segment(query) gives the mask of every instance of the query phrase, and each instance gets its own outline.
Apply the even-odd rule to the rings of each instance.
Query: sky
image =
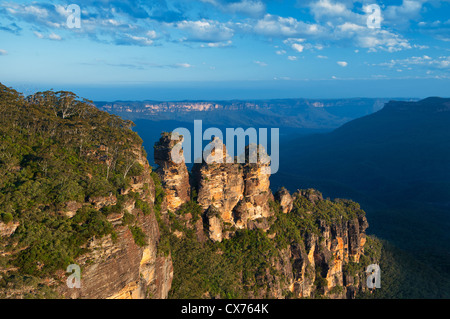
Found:
[[[0,82],[27,94],[46,89],[69,90],[92,100],[144,100],[295,98],[390,97],[405,97],[450,96],[450,0],[400,0],[396,1],[354,0],[160,0],[142,1],[138,0],[33,1],[0,1]]]

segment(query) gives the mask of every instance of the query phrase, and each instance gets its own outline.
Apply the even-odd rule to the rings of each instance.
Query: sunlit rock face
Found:
[[[113,238],[109,235],[99,239],[93,238],[87,243],[86,247],[89,251],[74,262],[82,268],[81,284],[80,288],[69,288],[65,283],[58,288],[58,292],[66,298],[85,298],[90,299],[94,298],[103,299],[107,298],[118,299],[167,298],[173,280],[173,268],[171,256],[158,253],[158,244],[161,236],[156,218],[154,213],[146,215],[135,205],[135,200],[131,199],[124,203],[124,211],[108,215],[108,220],[114,227],[117,238]],[[139,194],[139,198],[147,203],[154,212],[155,192],[155,187],[151,174],[151,168],[143,153],[141,148],[136,148],[136,159],[144,168],[141,175],[132,177],[129,187],[122,193],[133,191]],[[136,220],[135,224],[143,231],[147,240],[146,245],[142,246],[137,245],[128,226],[123,224],[123,218],[125,212],[134,216]],[[104,206],[110,204],[111,197],[96,198],[95,207],[99,209]],[[58,274],[63,278],[67,276],[64,272]]]
[[[284,188],[282,188],[276,192],[275,196],[275,200],[277,200],[280,204],[283,213],[288,213],[292,210],[294,201],[288,190]]]
[[[198,194],[197,200],[204,210],[214,207],[223,223],[235,228],[260,228],[267,229],[269,224],[263,220],[271,214],[268,202],[273,196],[269,188],[270,183],[268,171],[270,162],[262,146],[259,153],[256,147],[248,146],[242,159],[231,159],[223,142],[215,137],[207,149],[202,163],[193,165],[193,182]],[[219,232],[219,226],[214,227]],[[213,233],[213,238],[217,238]],[[229,231],[226,236],[230,235]]]
[[[156,171],[160,177],[165,193],[165,207],[171,211],[175,211],[184,203],[190,200],[190,194],[191,190],[189,182],[189,174],[185,162],[181,145],[183,138],[182,136],[175,133],[163,133],[159,141],[154,145],[154,155],[155,163],[159,166]]]
[[[243,170],[241,165],[232,161],[229,156],[225,145],[217,138],[213,140],[211,150],[201,164],[195,164],[193,168],[193,175],[198,194],[197,201],[205,210],[212,206],[218,211],[221,219],[225,222],[234,224],[233,215],[233,209],[242,198],[243,200],[244,187]]]
[[[273,195],[269,187],[270,185],[269,175],[270,169],[270,160],[264,148],[253,144],[246,147],[245,154],[245,161],[243,164],[244,189],[243,198],[234,209],[234,217],[237,228],[247,228],[251,229],[256,228],[268,229],[269,226],[266,219],[273,214],[269,206],[269,200],[273,200]]]

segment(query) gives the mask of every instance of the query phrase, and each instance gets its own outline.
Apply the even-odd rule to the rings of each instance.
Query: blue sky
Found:
[[[0,82],[28,93],[48,88],[72,90],[80,95],[95,100],[136,99],[155,99],[159,100],[312,97],[316,98],[349,97],[403,97],[450,96],[450,0],[401,0],[397,1],[309,0],[188,0],[119,1],[89,0],[80,2],[68,1],[0,1]],[[67,22],[70,12],[66,8],[71,4],[78,4],[81,10],[81,28],[69,28]],[[376,12],[367,9],[370,4],[380,7],[380,25],[374,28],[368,18]]]

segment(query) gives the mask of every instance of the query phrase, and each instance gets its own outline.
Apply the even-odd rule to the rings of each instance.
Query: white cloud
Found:
[[[254,61],[254,63],[259,65],[260,66],[265,67],[268,65],[264,62],[258,61]]]
[[[175,67],[182,68],[189,68],[193,67],[191,64],[187,63],[179,63],[175,64]]]
[[[344,32],[351,31],[356,32],[361,31],[366,28],[360,25],[355,24],[355,23],[346,22],[343,24],[338,26],[339,29]]]
[[[154,30],[151,30],[147,31],[146,35],[151,39],[155,39],[157,36],[156,32]]]
[[[348,64],[348,62],[344,61],[338,61],[337,64],[342,67],[346,67]]]
[[[316,1],[312,2],[311,7],[312,12],[317,16],[330,15],[345,15],[348,13],[348,9],[345,5],[341,3],[328,0],[318,0],[320,1]]]
[[[201,47],[218,48],[222,47],[226,47],[231,46],[232,42],[230,39],[229,41],[221,42],[213,42],[205,44],[202,44]]]
[[[0,49],[0,56],[4,56],[8,54],[8,52],[6,50],[2,49]]]
[[[34,31],[35,36],[39,38],[39,39],[43,39],[44,37],[41,33]]]
[[[327,56],[319,55],[318,54],[317,58],[322,59],[328,59],[328,57]]]
[[[275,53],[278,55],[283,55],[287,53],[285,50],[277,50]]]
[[[382,66],[392,68],[398,68],[398,70],[402,70],[400,68],[410,69],[412,66],[417,67],[419,66],[428,68],[441,69],[450,69],[450,56],[441,56],[437,58],[433,58],[427,55],[422,56],[415,56],[403,59],[393,59],[388,62],[377,64],[372,65],[375,66]]]
[[[292,48],[297,51],[301,53],[302,51],[303,53],[304,46],[300,44],[296,43],[294,43],[293,45],[292,43]]]
[[[392,5],[387,7],[383,12],[383,18],[385,22],[390,25],[404,26],[408,25],[410,20],[419,18],[423,3],[427,1],[423,0],[403,0],[401,5],[396,6]]]
[[[293,37],[318,34],[321,30],[320,26],[313,24],[308,24],[304,22],[296,20],[295,18],[289,17],[287,18],[274,15],[266,14],[263,19],[257,21],[253,28],[253,32],[262,35],[272,37]]]
[[[295,56],[288,56],[288,59],[292,61],[296,61],[298,58]]]
[[[62,37],[60,35],[53,33],[51,33],[48,38],[51,40],[55,40],[58,41],[62,40]]]
[[[232,29],[228,27],[224,24],[216,21],[202,19],[204,20],[193,21],[189,21],[185,20],[180,22],[175,25],[179,30],[185,31],[189,34],[188,40],[196,41],[211,42],[209,43],[228,41],[233,37],[234,33]]]
[[[241,13],[246,14],[252,16],[259,16],[263,14],[265,12],[266,8],[265,4],[260,1],[242,0],[244,1],[229,3],[225,8],[226,11],[228,11],[236,13]]]

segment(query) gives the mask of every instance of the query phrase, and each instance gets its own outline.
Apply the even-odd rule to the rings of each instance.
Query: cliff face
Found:
[[[165,205],[168,210],[174,211],[190,199],[190,193],[189,174],[186,167],[182,149],[174,149],[178,143],[183,141],[183,136],[175,136],[169,133],[163,133],[158,143],[156,143],[154,149],[155,149],[154,156],[155,162],[159,167],[156,171],[160,177],[165,191]],[[172,151],[177,153],[179,160],[178,162],[172,160]]]
[[[89,251],[74,262],[82,268],[81,289],[69,288],[64,283],[59,289],[59,293],[68,298],[88,298],[134,299],[153,298],[157,299],[166,298],[170,289],[173,276],[173,268],[170,255],[166,257],[157,251],[158,243],[160,239],[159,227],[154,214],[155,186],[151,174],[151,168],[139,148],[136,152],[137,161],[145,168],[140,176],[133,176],[129,188],[123,190],[123,195],[132,192],[139,194],[136,199],[129,199],[123,204],[124,209],[118,213],[108,215],[108,220],[114,227],[117,237],[107,236],[100,239],[92,238],[86,246]],[[145,245],[137,245],[131,230],[124,220],[124,214],[131,214],[135,219],[134,227],[139,227],[143,232],[147,241]],[[115,202],[108,198],[96,198],[95,203],[96,208],[100,209]],[[138,200],[147,203],[152,212],[146,216],[137,204]],[[60,273],[61,277],[66,278],[66,274]]]
[[[320,288],[320,292],[332,298],[340,298],[344,297],[351,298],[355,297],[357,290],[364,288],[365,283],[361,281],[361,273],[357,276],[351,275],[344,271],[345,266],[351,263],[358,263],[361,255],[364,253],[365,236],[365,231],[368,226],[367,220],[363,215],[352,219],[330,224],[320,219],[317,220],[319,227],[319,234],[311,233],[307,235],[303,245],[294,244],[289,247],[288,252],[293,260],[292,274],[289,272],[285,273],[288,278],[293,278],[288,289],[297,297],[311,297],[316,290]],[[315,285],[316,280],[321,278],[326,279],[319,286]]]

